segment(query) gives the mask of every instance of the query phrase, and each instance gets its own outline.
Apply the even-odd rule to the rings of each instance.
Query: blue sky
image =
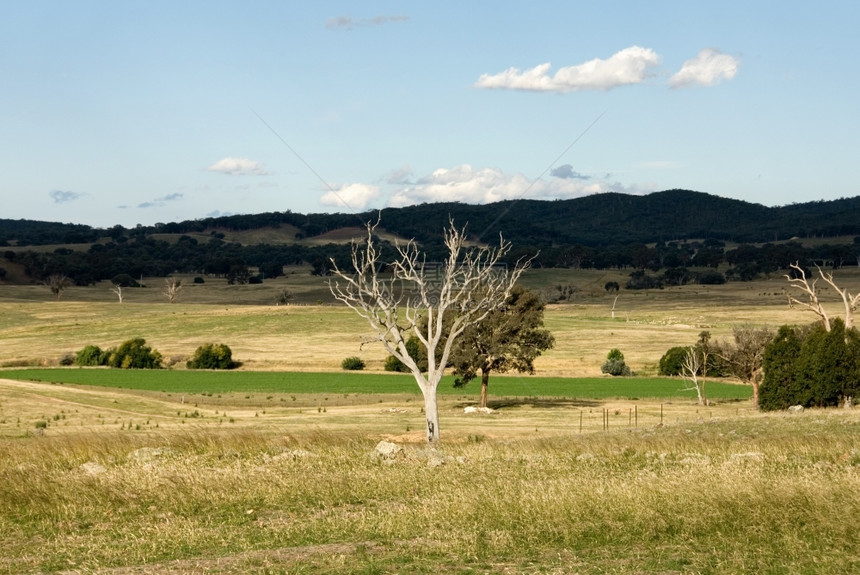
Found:
[[[773,206],[860,195],[860,66],[860,2],[622,2],[400,2],[117,2],[5,1],[0,31],[0,217],[125,226],[264,211],[344,212],[436,201],[488,202],[507,198],[569,198],[610,191],[640,194],[679,187]]]

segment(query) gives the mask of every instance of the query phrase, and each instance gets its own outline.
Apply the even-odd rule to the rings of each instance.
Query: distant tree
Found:
[[[827,332],[831,329],[831,320],[819,299],[816,284],[819,278],[825,281],[834,291],[840,295],[844,308],[844,322],[845,329],[850,330],[854,325],[854,312],[860,302],[860,293],[852,294],[845,288],[841,288],[836,284],[832,273],[824,273],[820,267],[816,266],[819,277],[810,281],[807,276],[807,271],[797,263],[790,265],[791,272],[785,276],[793,288],[800,290],[806,297],[802,300],[789,295],[789,303],[798,305],[807,311],[811,311],[821,319]]]
[[[427,362],[426,353],[422,353],[421,344],[419,338],[415,335],[410,335],[405,342],[405,348],[408,354],[423,372],[427,367]],[[410,373],[410,368],[394,355],[389,355],[386,359],[384,366],[385,371],[393,372]]]
[[[607,374],[614,376],[629,376],[632,372],[625,362],[623,353],[617,349],[613,349],[607,354],[607,359],[601,367],[601,372]]]
[[[119,284],[112,284],[111,291],[117,295],[118,297],[119,303],[123,303],[123,286]]]
[[[7,270],[5,268],[1,267],[0,268],[0,281],[4,280],[7,274]]]
[[[604,288],[606,292],[618,292],[620,288],[620,286],[618,282],[614,281],[610,281],[605,283]]]
[[[283,264],[279,261],[269,261],[259,265],[259,273],[266,279],[272,279],[283,275]]]
[[[733,342],[717,342],[714,347],[714,353],[722,359],[728,371],[744,383],[753,386],[753,404],[759,406],[759,387],[763,378],[764,352],[774,336],[773,332],[767,328],[758,328],[747,326],[733,328]]]
[[[503,373],[512,370],[522,373],[534,373],[534,361],[545,351],[553,347],[554,339],[548,330],[543,329],[544,304],[536,293],[516,285],[511,290],[503,306],[491,312],[480,322],[468,327],[452,348],[450,362],[454,368],[455,386],[462,387],[481,373],[481,387],[480,404],[482,408],[487,406],[488,385],[491,372]]]
[[[683,364],[687,351],[690,347],[679,346],[669,348],[659,361],[659,368],[658,372],[660,375],[673,376],[678,376],[682,374]]]
[[[181,280],[174,277],[169,277],[165,279],[164,295],[168,298],[169,303],[174,304],[178,296],[182,289],[182,285]]]
[[[58,302],[60,300],[62,292],[68,287],[73,284],[72,280],[63,274],[52,274],[47,278],[46,283]]]
[[[705,391],[705,378],[700,376],[705,362],[699,350],[694,346],[690,346],[685,353],[682,363],[681,375],[692,383],[693,387],[688,389],[696,389],[698,400],[698,404],[704,406],[708,404]]]
[[[185,362],[188,369],[217,369],[226,370],[233,369],[239,365],[232,357],[232,350],[225,344],[219,344],[209,343],[200,346],[196,349],[193,358]]]
[[[127,287],[140,287],[140,283],[130,275],[124,273],[116,275],[111,279],[111,283],[119,286],[124,288]]]
[[[135,338],[126,341],[114,350],[109,350],[109,357],[107,363],[110,367],[126,369],[154,369],[161,368],[162,357],[160,353],[148,346],[143,338]]]
[[[250,278],[250,272],[247,266],[243,264],[232,264],[229,269],[226,276],[228,285],[235,285],[233,284],[243,285],[248,283]]]

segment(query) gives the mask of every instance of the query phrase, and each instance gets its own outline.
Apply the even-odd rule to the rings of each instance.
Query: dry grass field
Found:
[[[131,337],[143,337],[167,358],[182,359],[204,342],[226,343],[247,369],[337,370],[343,357],[360,355],[372,370],[381,370],[386,354],[378,344],[365,344],[374,336],[358,317],[332,300],[324,279],[310,275],[306,269],[294,270],[287,277],[257,285],[229,286],[224,280],[210,279],[204,284],[194,284],[187,277],[177,303],[169,305],[163,294],[163,279],[146,280],[147,288],[126,288],[122,305],[107,285],[68,288],[57,303],[45,286],[0,286],[0,365],[55,365],[63,355],[89,344],[111,346]],[[549,305],[545,322],[556,338],[556,347],[538,360],[537,369],[543,375],[577,376],[600,375],[599,368],[611,348],[622,350],[628,363],[637,373],[654,374],[659,357],[671,346],[693,344],[702,330],[709,330],[715,338],[729,338],[733,327],[744,325],[769,326],[813,321],[813,315],[787,305],[788,284],[784,278],[711,286],[690,285],[659,290],[621,291],[617,296],[603,291],[604,282],[623,280],[622,274],[581,270],[533,270],[522,282],[533,289],[546,289],[554,285],[574,285],[577,290],[571,302]],[[836,279],[854,290],[860,287],[860,272],[851,268],[837,271]],[[295,294],[296,305],[275,306],[278,294],[286,288]],[[841,303],[825,290],[821,296],[833,313],[839,314]]]
[[[756,412],[748,402],[729,402],[702,409],[690,402],[567,400],[510,402],[493,414],[466,415],[461,396],[441,396],[442,447],[433,451],[422,444],[423,417],[420,396],[257,393],[187,394],[2,380],[0,392],[0,573],[130,574],[425,573],[773,573],[857,573],[860,569],[857,491],[860,487],[860,410],[811,410],[798,414]],[[61,357],[90,343],[108,347],[140,335],[183,370],[183,360],[202,342],[227,343],[247,370],[337,371],[344,356],[360,355],[372,370],[381,370],[385,354],[377,344],[361,345],[372,334],[352,313],[330,302],[320,279],[296,275],[258,286],[188,285],[177,304],[167,304],[156,280],[119,303],[106,285],[69,289],[57,303],[44,286],[0,286],[0,365],[57,365]],[[537,363],[539,375],[596,376],[609,348],[620,348],[634,371],[653,375],[660,357],[670,346],[692,344],[703,329],[725,339],[737,325],[771,326],[812,321],[813,316],[787,306],[784,278],[749,283],[605,294],[602,285],[622,275],[537,269],[524,280],[534,288],[569,283],[578,287],[572,302],[550,305],[545,319],[558,344]],[[376,442],[396,441],[405,451],[387,464],[372,455]],[[856,291],[860,284],[857,270],[839,270],[836,280]],[[275,295],[286,286],[303,305],[275,306]],[[822,292],[834,314],[840,304]]]

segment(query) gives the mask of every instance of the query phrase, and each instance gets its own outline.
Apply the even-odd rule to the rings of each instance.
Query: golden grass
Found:
[[[362,345],[375,336],[363,321],[345,307],[333,303],[324,279],[311,276],[306,269],[292,271],[287,277],[259,285],[228,286],[224,280],[211,279],[201,285],[191,284],[191,278],[183,278],[185,286],[177,304],[170,305],[162,294],[163,279],[150,280],[147,288],[125,290],[125,303],[120,305],[107,284],[84,288],[69,288],[60,302],[52,301],[45,286],[2,286],[0,293],[0,365],[56,365],[62,356],[90,344],[112,347],[131,337],[143,337],[166,357],[187,358],[202,342],[226,343],[247,369],[337,370],[345,356],[360,356],[371,370],[381,370],[387,353],[377,344]],[[643,374],[655,374],[658,360],[669,347],[694,343],[702,330],[709,330],[715,338],[730,338],[732,329],[738,325],[771,326],[811,322],[815,317],[787,305],[788,284],[784,278],[713,286],[687,286],[637,292],[622,290],[617,296],[603,292],[605,281],[624,278],[621,273],[589,270],[533,270],[523,282],[538,290],[557,283],[571,283],[579,287],[572,303],[548,305],[545,322],[556,338],[556,347],[537,360],[536,367],[542,375],[581,376],[601,375],[599,369],[610,349],[619,348],[632,369]],[[284,287],[299,294],[299,301],[323,301],[324,305],[274,306],[277,295]],[[855,291],[860,287],[860,270],[838,270],[837,281]],[[825,289],[821,295],[831,313],[839,315],[841,304]]]
[[[857,412],[816,411],[795,415],[758,415],[740,419],[723,417],[678,425],[585,434],[489,439],[474,433],[446,443],[441,452],[414,445],[390,465],[371,457],[376,438],[348,429],[337,431],[306,428],[280,433],[262,429],[194,429],[133,433],[111,432],[57,435],[0,441],[0,480],[5,487],[0,493],[0,571],[12,573],[302,573],[306,572],[639,573],[850,573],[860,567],[860,558],[853,552],[860,540],[852,519],[860,510],[855,494],[860,486],[860,452],[855,441],[860,422]]]

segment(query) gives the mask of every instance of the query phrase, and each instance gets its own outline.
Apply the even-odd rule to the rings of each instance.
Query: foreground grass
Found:
[[[263,393],[342,394],[420,394],[412,375],[347,372],[322,373],[302,372],[244,372],[90,369],[20,369],[16,370],[0,370],[0,378],[109,387],[190,394],[259,392]],[[670,398],[694,400],[696,395],[687,382],[679,378],[654,377],[650,378],[626,377],[575,378],[502,376],[490,378],[491,393],[497,397],[559,397],[583,399],[629,398]],[[751,397],[751,387],[718,381],[709,381],[706,388],[709,398],[716,400],[745,400]],[[440,385],[439,394],[475,397],[481,392],[479,382],[473,382],[463,388],[454,388],[452,376],[446,376]]]
[[[525,573],[852,573],[860,569],[860,534],[854,520],[860,512],[860,449],[857,445],[860,415],[848,411],[712,419],[698,424],[566,437],[491,441],[476,435],[446,443],[441,454],[414,446],[390,466],[370,457],[375,440],[352,433],[309,432],[287,435],[254,431],[178,431],[145,434],[91,433],[0,441],[0,547],[0,573],[392,573],[396,572]]]

